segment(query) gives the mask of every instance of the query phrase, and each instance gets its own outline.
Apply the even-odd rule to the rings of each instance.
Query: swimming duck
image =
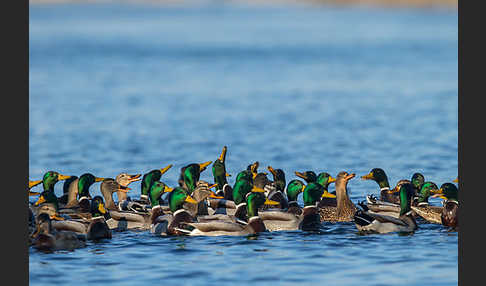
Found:
[[[188,223],[194,221],[194,217],[187,211],[183,207],[185,202],[196,204],[198,203],[190,196],[187,190],[181,187],[176,187],[169,193],[168,198],[170,214],[165,214],[160,206],[154,206],[152,209],[152,213],[150,221],[150,233],[163,236],[170,235],[179,235],[185,233],[181,225],[186,222]],[[151,191],[155,202],[159,199],[162,194],[167,191],[165,184],[156,184]]]
[[[38,215],[41,213],[47,213],[50,217],[51,219],[60,220],[64,220],[65,218],[60,216],[58,212],[58,200],[53,190],[44,190],[40,195],[38,199],[34,204],[35,205],[32,206],[37,207],[33,209],[34,214]]]
[[[438,197],[444,199],[444,205],[443,210],[441,214],[441,221],[442,225],[454,228],[458,228],[458,213],[459,209],[458,194],[458,189],[454,184],[450,183],[444,183],[439,190],[432,190],[431,192],[435,194],[431,197]]]
[[[141,179],[142,174],[136,174],[132,175],[124,172],[122,172],[115,177],[115,181],[121,185],[123,187],[128,187],[131,183],[142,180]],[[121,201],[127,200],[128,197],[126,192],[122,191],[117,191],[117,194],[118,202],[123,202]]]
[[[412,175],[411,182],[414,188],[415,194],[414,196],[417,196],[420,192],[424,183],[425,183],[425,179],[422,173],[417,172]]]
[[[399,201],[394,203],[385,201],[379,200],[373,195],[366,195],[366,206],[362,202],[358,204],[366,211],[383,215],[393,216],[398,218],[400,211],[400,206]],[[411,184],[411,180],[403,179],[398,181],[396,186],[390,191],[393,193],[397,193],[401,185],[406,184]],[[399,199],[399,196],[393,196],[392,199],[393,200]],[[415,196],[415,188],[414,190],[414,198]],[[414,217],[417,216],[413,212]]]
[[[184,208],[194,217],[202,216],[206,216],[214,213],[214,210],[208,208],[208,201],[210,198],[219,199],[224,199],[224,197],[216,196],[214,192],[210,189],[217,186],[217,184],[209,185],[209,183],[200,179],[196,184],[196,187],[190,196],[195,200],[196,200],[197,204],[193,204],[189,202],[184,204]],[[188,193],[190,192],[186,190]]]
[[[305,190],[306,185],[300,180],[295,179],[295,180],[290,181],[288,185],[287,184],[286,192],[288,200],[288,207],[287,212],[292,213],[299,215],[302,214],[302,209],[298,204],[297,199],[298,201],[298,195]]]
[[[198,182],[200,178],[200,174],[206,169],[206,167],[212,163],[212,161],[206,161],[208,162],[200,163],[201,164],[197,163],[190,164],[181,168],[181,172],[179,180],[179,186],[184,188],[189,191],[190,195],[195,190],[197,182]]]
[[[47,251],[62,250],[72,250],[78,248],[84,247],[85,245],[86,236],[76,234],[75,232],[67,231],[57,231],[52,227],[51,220],[48,214],[42,213],[37,216],[37,231],[33,234],[32,243],[33,247],[39,250]]]
[[[337,202],[336,198],[331,196],[332,195],[336,195],[335,191],[331,193],[327,190],[330,184],[335,182],[337,180],[328,173],[327,172],[323,172],[318,175],[316,180],[319,184],[323,186],[325,195],[321,198],[319,202],[318,207],[321,208],[325,206],[332,206],[336,207],[337,206]]]
[[[417,229],[417,225],[412,215],[411,204],[412,197],[414,193],[413,184],[404,184],[399,187],[400,209],[401,207],[399,218],[384,215],[376,214],[360,210],[354,215],[354,221],[358,231],[363,232],[388,233],[389,232],[412,232]],[[389,190],[388,192],[394,192]]]
[[[78,212],[89,212],[91,195],[90,196],[89,190],[90,186],[97,182],[101,182],[105,179],[101,177],[96,177],[90,173],[85,173],[80,176],[77,180],[77,184],[75,183],[72,188],[70,186],[68,196],[68,201],[64,208],[75,210]]]
[[[412,209],[414,213],[431,223],[441,224],[441,214],[443,210],[443,206],[435,206],[429,205],[428,198],[433,194],[432,191],[439,189],[435,183],[431,182],[425,182],[423,185],[421,190],[418,195],[414,199],[412,203],[411,209]]]
[[[54,192],[54,187],[57,182],[69,179],[71,177],[69,176],[60,174],[60,173],[53,171],[49,171],[44,174],[44,175],[42,180],[33,181],[29,181],[29,195],[37,195],[41,193],[36,193],[30,192],[30,189],[35,186],[40,184],[41,182],[43,185],[43,190],[46,191],[50,191]]]
[[[91,202],[91,211],[92,217],[90,222],[87,228],[87,240],[109,239],[113,238],[112,237],[112,233],[105,220],[110,218],[108,211],[105,209],[102,197],[100,196],[95,196]]]
[[[275,169],[271,166],[268,166],[268,169],[273,176],[273,182],[268,183],[263,187],[267,191],[266,195],[269,200],[275,201],[280,204],[275,206],[286,210],[289,206],[288,200],[284,194],[286,182],[284,170],[280,169]]]
[[[186,235],[195,236],[219,236],[224,235],[235,236],[255,234],[266,230],[261,218],[258,215],[258,209],[266,203],[277,203],[269,201],[261,191],[257,192],[252,191],[246,196],[247,214],[248,222],[246,223],[239,222],[221,221],[202,222],[192,223],[183,223],[186,227],[183,231]]]
[[[172,164],[170,164],[165,167],[161,169],[156,169],[144,174],[141,184],[141,192],[140,199],[137,203],[146,204],[150,204],[148,194],[151,187],[153,183],[160,180],[162,175],[166,173],[172,166]],[[119,197],[119,202],[122,201]]]
[[[296,180],[289,186],[290,190],[288,190],[291,198],[296,200],[299,193],[303,190],[304,203],[304,207],[302,210],[298,204],[293,204],[293,208],[286,211],[268,211],[260,212],[259,216],[263,221],[266,227],[269,231],[292,230],[315,230],[319,229],[321,222],[319,212],[317,205],[324,193],[324,188],[319,184],[315,183],[310,183],[305,187],[300,180]],[[298,211],[294,209],[300,209]]]
[[[370,171],[370,173],[361,177],[364,180],[372,180],[374,181],[379,185],[380,189],[380,198],[379,200],[387,202],[394,203],[398,204],[399,202],[398,192],[388,192],[390,189],[390,187],[387,176],[382,168],[375,168]]]
[[[214,181],[217,185],[215,195],[224,197],[224,199],[228,200],[232,200],[232,188],[228,183],[226,178],[230,176],[226,171],[225,164],[226,155],[227,151],[227,146],[224,146],[220,156],[215,160],[212,167],[212,171],[214,179]]]
[[[335,183],[336,193],[336,198],[337,202],[336,207],[328,206],[323,207],[319,209],[320,216],[322,221],[338,222],[348,221],[352,221],[354,214],[356,211],[356,207],[353,203],[348,196],[347,185],[350,179],[355,177],[355,173],[349,174],[345,171],[341,171],[337,176]],[[309,183],[306,188],[309,187]],[[305,192],[304,194],[304,200],[305,198]]]

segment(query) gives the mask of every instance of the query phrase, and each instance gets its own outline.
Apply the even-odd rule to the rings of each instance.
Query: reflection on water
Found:
[[[364,175],[374,167],[384,168],[392,184],[417,172],[440,185],[457,177],[457,12],[401,9],[397,10],[315,7],[246,7],[229,4],[191,7],[172,7],[121,5],[74,5],[30,6],[29,89],[29,163],[31,180],[40,178],[47,169],[78,176],[86,172],[105,177],[114,177],[121,172],[145,172],[171,164],[175,165],[162,179],[171,186],[177,184],[179,168],[189,163],[216,159],[223,145],[228,145],[227,172],[235,174],[257,159],[264,169],[268,165],[284,170],[289,182],[296,170],[326,171],[334,175],[343,169]],[[249,237],[155,237],[146,232],[115,232],[111,241],[89,242],[85,249],[45,254],[29,249],[29,274],[32,286],[64,283],[132,285],[135,280],[141,284],[154,283],[205,285],[209,283],[329,283],[336,285],[457,285],[457,233],[445,230],[442,226],[422,223],[414,234],[359,235],[352,223],[333,224],[325,222],[319,232],[308,233],[296,231],[265,233]],[[379,194],[376,183],[353,178],[349,184],[352,199],[355,203],[369,193]],[[138,182],[133,185],[130,195],[137,198],[141,193]],[[100,195],[99,183],[91,188],[91,195]],[[212,181],[210,169],[202,174],[201,179]],[[55,193],[62,194],[62,184],[57,184]]]

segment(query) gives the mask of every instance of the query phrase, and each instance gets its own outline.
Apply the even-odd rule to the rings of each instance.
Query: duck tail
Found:
[[[362,210],[358,210],[355,214],[354,217],[354,221],[357,225],[364,226],[368,225],[372,223],[374,219],[363,211]]]

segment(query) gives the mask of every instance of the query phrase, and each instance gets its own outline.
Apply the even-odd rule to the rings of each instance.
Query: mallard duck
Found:
[[[268,169],[273,176],[273,182],[268,182],[263,186],[266,191],[266,195],[269,200],[275,201],[280,204],[275,206],[282,209],[287,209],[289,206],[288,200],[284,194],[286,183],[285,174],[282,169],[275,169],[271,166],[268,166]],[[273,207],[270,204],[269,207]]]
[[[33,247],[37,249],[45,251],[64,250],[72,250],[78,248],[84,247],[85,245],[86,236],[82,235],[79,235],[74,232],[68,231],[57,231],[53,229],[49,215],[45,213],[42,213],[37,216],[37,231],[33,234],[32,243]]]
[[[429,205],[428,198],[432,195],[432,191],[439,189],[435,183],[431,182],[425,182],[422,187],[418,195],[413,200],[411,208],[414,214],[416,214],[421,217],[427,221],[432,223],[441,224],[441,218],[440,218],[443,208],[442,206],[435,206]]]
[[[356,212],[356,207],[353,203],[348,196],[347,185],[349,180],[355,177],[355,173],[349,174],[345,171],[341,171],[337,176],[335,183],[337,204],[336,207],[330,206],[325,206],[319,209],[320,216],[322,221],[336,222],[351,221],[353,220],[354,213]],[[306,188],[308,188],[310,184],[308,184]],[[305,192],[304,194],[304,200],[305,198]]]
[[[458,228],[458,214],[459,208],[458,193],[458,189],[454,184],[450,183],[444,183],[439,190],[432,190],[431,192],[435,194],[431,197],[438,197],[444,199],[444,205],[443,210],[441,214],[441,221],[442,225],[454,228]]]
[[[335,183],[336,179],[337,178],[333,178],[330,174],[326,172],[323,172],[318,175],[316,180],[319,184],[323,186],[325,195],[320,199],[318,206],[320,208],[327,206],[332,206],[336,207],[337,206],[336,193],[335,191],[331,193],[328,190],[328,188],[331,183]]]
[[[74,180],[71,188],[69,188],[68,201],[64,208],[70,209],[79,212],[89,212],[91,195],[90,196],[89,190],[90,186],[97,182],[101,182],[105,179],[101,177],[96,177],[90,173],[85,173],[78,178],[76,184]]]
[[[113,230],[121,231],[131,229],[138,229],[145,230],[150,227],[150,211],[146,210],[145,212],[125,211],[119,211],[113,201],[113,193],[120,191],[128,191],[130,188],[122,186],[112,178],[106,178],[101,182],[100,189],[102,194],[106,202],[106,204],[110,218],[106,220],[108,227]]]
[[[63,175],[57,172],[53,171],[49,171],[44,174],[44,175],[42,180],[33,181],[29,181],[29,195],[38,195],[41,193],[35,192],[30,192],[30,189],[40,184],[41,182],[43,185],[43,190],[46,191],[52,191],[54,194],[54,187],[57,182],[69,179],[71,177],[69,176]]]
[[[210,198],[219,199],[224,199],[224,197],[216,196],[214,192],[210,189],[217,186],[217,184],[209,185],[209,183],[200,179],[196,184],[196,188],[194,190],[191,195],[192,198],[197,201],[197,204],[187,203],[184,204],[184,208],[194,217],[203,216],[207,216],[214,213],[214,210],[208,208],[208,201]],[[186,190],[188,193],[190,191]]]
[[[362,208],[371,213],[375,213],[383,215],[387,215],[392,216],[398,218],[400,211],[400,206],[399,201],[394,203],[385,201],[379,200],[372,195],[366,195],[366,206],[363,202],[359,203]],[[411,180],[403,179],[398,181],[396,186],[391,190],[391,193],[397,193],[401,185],[406,184],[411,184]],[[393,200],[399,199],[399,196],[388,196]],[[414,190],[414,197],[415,195],[415,188]]]
[[[414,191],[412,184],[404,184],[399,187],[400,208],[401,207],[399,218],[367,212],[359,209],[354,216],[354,221],[358,231],[363,232],[390,233],[388,232],[412,232],[417,229],[417,225],[412,215],[411,206],[411,202]],[[390,190],[387,192],[394,192]]]
[[[382,168],[375,168],[370,171],[370,173],[361,177],[364,180],[372,180],[376,182],[379,186],[380,188],[380,198],[379,200],[392,203],[399,203],[399,199],[397,193],[398,192],[388,192],[390,189],[390,187],[387,176]]]
[[[115,177],[115,181],[121,185],[123,187],[128,187],[131,183],[142,180],[141,179],[142,174],[136,174],[132,175],[124,172],[122,172]],[[123,202],[121,201],[127,200],[128,196],[127,197],[127,192],[125,192],[121,190],[122,191],[117,191],[117,196],[118,202]]]
[[[102,197],[96,195],[91,202],[91,211],[92,217],[90,222],[87,228],[87,239],[91,240],[106,239],[112,239],[112,233],[105,220],[110,218],[108,211],[105,209]]]
[[[288,207],[287,212],[299,215],[302,214],[302,209],[298,204],[297,199],[298,201],[298,195],[302,192],[303,192],[306,186],[301,180],[293,179],[295,180],[290,181],[288,185],[287,184],[286,192],[288,200]]]
[[[422,173],[417,172],[412,175],[411,182],[414,188],[415,193],[414,196],[417,196],[420,192],[424,183],[425,183],[425,179]]]
[[[34,204],[33,207],[34,207],[33,212],[35,215],[39,215],[41,213],[47,213],[50,217],[51,219],[56,220],[64,220],[65,218],[60,216],[58,212],[58,200],[55,194],[52,190],[44,190],[40,195],[38,199]]]
[[[182,223],[195,221],[189,212],[184,209],[183,206],[185,202],[196,204],[198,203],[189,195],[187,190],[181,187],[176,187],[169,192],[168,198],[169,208],[171,213],[167,214],[165,213],[160,205],[153,206],[150,222],[150,231],[152,234],[165,236],[168,235],[178,235],[183,234]],[[154,203],[159,200],[163,193],[168,191],[165,184],[157,184],[150,190],[154,199]]]
[[[200,175],[207,167],[209,165],[213,162],[211,161],[206,161],[208,162],[200,163],[193,163],[185,166],[181,168],[181,172],[179,180],[179,186],[184,188],[190,192],[192,195],[192,193],[196,187],[196,183],[199,181]]]
[[[187,235],[194,236],[216,236],[227,235],[232,236],[249,235],[265,231],[266,230],[261,218],[258,215],[258,209],[266,203],[278,203],[276,202],[272,202],[266,199],[262,188],[260,192],[255,192],[253,191],[248,194],[246,198],[247,212],[248,222],[246,223],[225,221],[218,221],[190,223],[183,223],[184,227],[181,231]]]
[[[289,200],[291,198],[295,204],[291,204],[293,208],[286,211],[268,211],[260,212],[259,216],[263,221],[266,228],[270,231],[291,230],[295,230],[299,229],[304,230],[315,230],[319,229],[321,222],[319,212],[317,205],[324,193],[324,188],[319,184],[315,182],[304,186],[302,182],[298,180],[294,180],[288,187]],[[304,207],[302,210],[296,202],[298,195],[302,190],[303,189],[304,203]]]
[[[226,178],[230,176],[226,171],[225,162],[227,150],[227,146],[224,146],[220,156],[215,160],[212,167],[212,171],[214,179],[215,184],[217,184],[216,189],[216,195],[224,197],[224,199],[228,200],[232,200],[232,188],[228,183]]]
[[[150,204],[148,194],[151,187],[153,183],[160,180],[162,175],[168,171],[172,166],[172,164],[170,164],[165,167],[161,169],[156,169],[149,172],[143,175],[142,181],[141,184],[141,191],[140,200],[135,202],[137,202],[143,204]],[[122,201],[119,197],[119,202]]]

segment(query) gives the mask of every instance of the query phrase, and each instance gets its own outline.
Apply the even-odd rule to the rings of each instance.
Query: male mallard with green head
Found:
[[[398,232],[412,232],[417,229],[417,225],[412,215],[411,202],[414,193],[413,184],[404,184],[399,187],[400,209],[401,207],[399,218],[367,212],[360,210],[354,215],[354,221],[358,231],[379,233]],[[394,192],[389,190],[388,192]]]
[[[336,179],[332,177],[329,173],[325,172],[323,172],[318,175],[316,180],[319,184],[323,186],[325,195],[320,199],[318,206],[320,208],[327,206],[337,206],[337,202],[336,198],[334,198],[328,194],[336,195],[335,191],[331,193],[328,190],[328,188],[331,183],[335,183]]]
[[[161,169],[155,169],[143,175],[142,181],[141,184],[141,192],[140,199],[137,203],[145,204],[149,204],[149,200],[148,195],[150,189],[153,183],[160,180],[162,175],[166,173],[172,166],[172,164],[170,164],[165,167]],[[119,201],[120,203],[120,198]]]
[[[319,212],[321,217],[321,221],[337,222],[341,222],[352,221],[354,214],[356,211],[356,207],[353,203],[349,198],[348,194],[347,185],[350,180],[355,177],[354,173],[350,174],[345,171],[341,171],[337,176],[335,181],[336,195],[336,201],[337,199],[336,207],[330,206],[326,206],[319,209]]]
[[[420,192],[424,183],[425,183],[425,179],[422,173],[417,172],[412,175],[411,182],[414,188],[415,194],[416,197]]]
[[[101,177],[97,177],[90,173],[86,173],[82,175],[77,179],[77,184],[73,180],[73,187],[69,189],[68,197],[68,201],[64,208],[74,209],[79,212],[89,212],[90,206],[90,202],[91,196],[89,192],[89,189],[94,183],[103,181],[105,179]]]
[[[432,223],[441,224],[441,215],[443,208],[442,206],[435,206],[429,205],[428,199],[433,193],[431,192],[439,189],[435,183],[431,182],[425,182],[422,187],[419,193],[413,200],[411,208],[413,212],[421,217],[427,221]]]
[[[432,190],[433,196],[431,197],[438,197],[444,199],[444,205],[443,210],[441,214],[441,221],[442,225],[454,228],[458,228],[458,213],[459,209],[458,192],[458,188],[454,184],[450,183],[444,183],[439,190]]]
[[[375,168],[370,171],[370,173],[361,177],[364,180],[373,180],[379,185],[380,189],[380,200],[386,202],[399,204],[399,200],[397,192],[389,192],[390,187],[387,176],[382,168]],[[372,196],[367,196],[367,201],[372,201],[374,200]]]
[[[228,200],[232,200],[232,188],[228,183],[226,178],[230,176],[226,171],[225,162],[227,150],[227,146],[224,146],[222,151],[220,155],[214,162],[212,166],[212,171],[214,179],[215,184],[217,184],[216,189],[216,195],[224,197],[224,199]]]

